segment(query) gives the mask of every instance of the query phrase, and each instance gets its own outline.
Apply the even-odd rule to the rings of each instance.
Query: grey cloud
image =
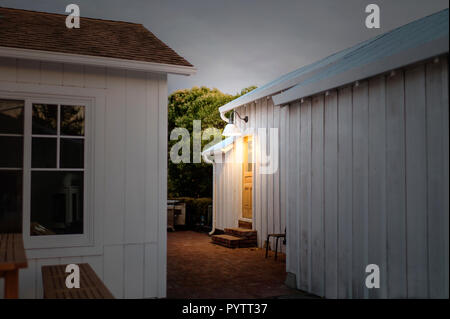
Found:
[[[225,92],[234,93],[245,87],[252,85],[262,85],[285,73],[312,62],[355,44],[404,24],[448,7],[448,0],[380,0],[376,1],[350,0],[216,0],[75,0],[81,9],[82,16],[137,22],[144,25],[198,68],[198,73],[193,77],[169,76],[169,91],[203,85],[216,87]],[[62,13],[69,2],[53,0],[28,1],[20,0],[0,0],[0,6]],[[377,3],[381,9],[381,30],[369,30],[364,27],[365,6],[370,3]]]

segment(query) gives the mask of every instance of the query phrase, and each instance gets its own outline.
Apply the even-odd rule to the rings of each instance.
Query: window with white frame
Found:
[[[0,99],[0,232],[20,232],[22,226],[23,206],[27,207],[27,215],[30,227],[29,234],[33,236],[83,234],[85,217],[84,211],[85,183],[85,105],[59,104],[27,103],[23,101]]]

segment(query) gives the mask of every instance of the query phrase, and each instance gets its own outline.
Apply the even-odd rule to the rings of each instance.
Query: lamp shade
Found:
[[[235,124],[231,123],[230,123],[228,124],[227,124],[222,134],[224,136],[239,136],[242,134],[240,130]]]

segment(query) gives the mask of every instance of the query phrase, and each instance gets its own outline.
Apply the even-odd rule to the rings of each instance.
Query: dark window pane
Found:
[[[85,106],[66,106],[62,105],[61,108],[61,135],[66,135],[83,136],[84,134]]]
[[[37,104],[33,104],[32,110],[32,134],[51,135],[56,135],[57,131],[57,105]]]
[[[38,172],[34,171],[31,177],[31,235],[35,236],[40,235],[65,234],[83,234],[83,172],[65,172],[61,171],[53,172]]]
[[[34,137],[32,140],[32,168],[56,168],[57,138],[38,138]]]
[[[14,233],[12,232],[20,233],[22,229],[22,177],[23,175],[22,171],[0,171],[0,233]]]
[[[23,134],[23,119],[24,105],[24,101],[8,100],[0,100],[0,133],[7,134]]]
[[[84,168],[84,139],[73,139],[61,138],[60,143],[60,168]]]
[[[23,137],[0,136],[0,167],[7,168],[22,168],[23,164]]]

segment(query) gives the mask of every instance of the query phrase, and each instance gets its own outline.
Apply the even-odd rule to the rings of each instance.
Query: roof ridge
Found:
[[[13,11],[17,11],[27,13],[55,16],[67,17],[67,14],[48,12],[40,11],[24,9],[20,9],[0,6],[0,10],[3,9]],[[137,23],[133,22],[118,20],[105,19],[88,17],[80,16],[80,19],[86,19],[98,21],[104,21],[108,22],[119,23],[137,25],[144,26],[140,23]]]

